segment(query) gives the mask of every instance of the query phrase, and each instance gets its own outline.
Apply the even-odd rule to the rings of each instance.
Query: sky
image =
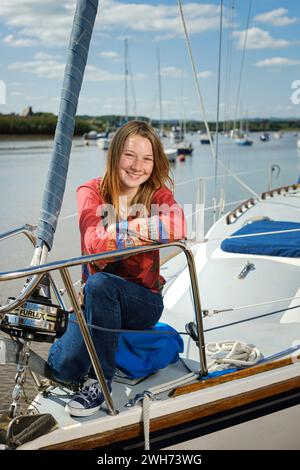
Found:
[[[221,50],[219,114],[221,120],[237,117],[300,117],[300,104],[292,98],[295,88],[300,85],[300,0],[223,0],[223,28],[220,28],[220,0],[205,1],[181,0],[199,85],[208,119],[215,120],[217,113],[219,46],[221,37]],[[159,54],[162,95],[162,119],[203,119],[199,97],[197,93],[178,6],[176,0],[151,1],[147,0],[100,0],[88,61],[78,107],[78,114],[98,115],[125,114],[125,82],[124,77],[125,37],[128,44],[128,67],[129,71],[128,94],[129,114],[159,118],[158,61]],[[58,112],[60,92],[76,0],[0,0],[0,113],[20,113],[26,106],[32,106],[33,111]],[[250,6],[250,19],[247,30],[247,20]]]

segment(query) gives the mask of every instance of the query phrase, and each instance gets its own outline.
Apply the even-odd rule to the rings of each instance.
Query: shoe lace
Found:
[[[87,402],[88,402],[92,399],[93,400],[95,400],[101,391],[100,387],[98,383],[99,382],[96,382],[90,385],[84,386],[83,387],[77,394],[76,394],[79,399],[79,397],[81,398]]]

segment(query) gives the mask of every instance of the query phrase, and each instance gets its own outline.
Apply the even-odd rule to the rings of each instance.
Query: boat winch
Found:
[[[13,309],[4,315],[1,321],[0,329],[10,335],[27,340],[41,342],[52,342],[63,335],[67,329],[69,312],[52,303],[50,296],[50,290],[47,284],[48,280],[41,283],[29,298],[20,306]],[[12,302],[16,298],[10,297],[7,302]]]

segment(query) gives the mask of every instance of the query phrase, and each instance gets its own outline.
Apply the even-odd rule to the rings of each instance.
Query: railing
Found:
[[[10,238],[19,234],[24,234],[32,243],[34,246],[36,243],[36,238],[33,232],[36,228],[36,226],[33,226],[29,224],[26,224],[18,228],[10,230],[11,231],[3,232],[0,236],[0,240],[4,240]]]
[[[0,320],[2,313],[6,313],[14,308],[16,308],[23,303],[33,290],[38,284],[42,278],[42,276],[34,276],[29,283],[28,283],[19,296],[14,302],[10,302],[8,311],[7,308],[8,305],[0,306]],[[24,224],[24,225],[6,232],[0,233],[0,241],[3,241],[9,238],[19,235],[25,235],[29,239],[33,246],[36,246],[37,239],[34,233],[37,227],[29,224]],[[56,286],[54,281],[50,275],[49,277],[52,288],[57,300],[61,307],[61,308],[65,309],[65,306],[59,291]]]
[[[0,308],[0,320],[4,313],[7,313],[23,303],[30,295],[36,286],[45,274],[54,271],[59,271],[70,300],[70,302],[75,314],[89,355],[97,378],[101,386],[108,409],[109,414],[116,414],[117,412],[114,407],[96,351],[78,299],[71,278],[68,268],[79,266],[86,263],[115,260],[132,255],[150,252],[154,250],[160,250],[167,247],[176,247],[181,249],[184,253],[186,257],[190,275],[193,299],[196,316],[197,330],[199,342],[200,371],[201,375],[207,375],[207,369],[203,328],[200,298],[198,286],[196,269],[192,252],[187,248],[183,242],[177,241],[164,244],[156,244],[119,250],[92,255],[83,256],[47,263],[42,265],[29,267],[18,270],[5,272],[0,272],[0,282],[13,280],[27,277],[32,278],[30,282],[15,301]],[[21,233],[27,234],[28,225],[24,226],[1,235],[0,240]],[[32,242],[36,239],[32,237]]]
[[[278,195],[285,194],[290,192],[295,191],[300,189],[300,184],[298,183],[296,184],[294,184],[273,189],[270,190],[262,193],[261,195],[261,199],[265,200],[266,199],[269,197],[273,197],[274,195]]]

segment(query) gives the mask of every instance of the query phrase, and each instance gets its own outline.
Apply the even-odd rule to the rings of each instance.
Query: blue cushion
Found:
[[[294,229],[298,229],[299,231],[257,236],[228,239],[224,240],[221,245],[221,249],[227,252],[252,254],[273,256],[290,257],[300,257],[300,223],[281,221],[262,220],[247,224],[239,230],[233,233],[232,236],[239,235],[257,234],[266,232],[281,231]]]
[[[148,334],[139,332],[133,333],[119,333],[118,349],[116,355],[116,360],[117,366],[128,378],[138,378],[147,376],[165,367],[169,364],[175,362],[179,359],[179,353],[183,352],[184,346],[182,339],[175,329],[168,325],[163,323],[158,323],[148,331],[157,331],[156,335],[152,333]],[[166,335],[160,332],[172,332]]]

